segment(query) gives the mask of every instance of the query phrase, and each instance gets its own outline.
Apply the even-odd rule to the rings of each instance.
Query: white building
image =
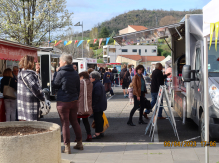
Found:
[[[107,46],[103,46],[103,58],[104,62],[109,63],[116,63],[116,59],[118,56],[125,55],[132,55],[149,56],[157,56],[157,46],[155,45],[129,45],[125,46],[115,45],[105,45]]]

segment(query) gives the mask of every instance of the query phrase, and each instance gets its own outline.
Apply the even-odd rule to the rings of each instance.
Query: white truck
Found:
[[[73,63],[72,64],[77,66],[77,69],[78,73],[85,71],[86,71],[90,68],[94,68],[92,69],[97,70],[97,59],[89,58],[76,58],[78,59],[73,59]]]

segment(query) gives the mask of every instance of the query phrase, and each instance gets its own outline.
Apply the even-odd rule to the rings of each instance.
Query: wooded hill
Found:
[[[108,30],[110,34],[114,31],[117,36],[119,31],[120,30],[125,28],[129,25],[139,25],[144,26],[148,28],[156,27],[157,26],[169,24],[178,22],[187,14],[202,14],[202,10],[200,9],[191,9],[188,11],[176,11],[172,10],[168,11],[160,9],[158,10],[148,10],[145,9],[141,10],[134,10],[117,16],[107,21],[100,23],[97,25],[98,29],[98,31],[100,31],[102,27],[106,27]],[[87,35],[90,31],[86,31]]]

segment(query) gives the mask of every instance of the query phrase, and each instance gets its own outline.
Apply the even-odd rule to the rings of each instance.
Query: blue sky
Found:
[[[66,0],[67,2],[67,8],[70,12],[74,12],[73,17],[72,16],[73,23],[76,23],[80,21],[83,21],[84,25],[84,30],[86,30],[90,29],[96,25],[97,24],[110,19],[120,14],[136,9],[141,9],[145,8],[149,10],[158,9],[169,10],[171,9],[180,11],[192,9],[196,8],[197,9],[201,9],[211,0]],[[73,30],[81,32],[81,28],[76,26]]]

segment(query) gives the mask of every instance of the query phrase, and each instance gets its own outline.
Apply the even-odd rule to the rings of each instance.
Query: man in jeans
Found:
[[[161,63],[157,63],[155,67],[155,69],[152,74],[151,89],[151,93],[152,99],[151,104],[151,108],[153,108],[156,103],[158,94],[160,86],[160,85],[164,85],[164,80],[172,73],[169,73],[165,75],[163,75],[162,71],[163,67]],[[162,117],[162,113],[163,107],[161,107],[159,109],[158,115],[158,119],[164,119],[166,118]],[[146,109],[143,115],[144,115],[144,117],[148,119],[147,114],[151,113],[149,112],[151,111]],[[163,105],[163,98],[161,101],[161,106]]]

